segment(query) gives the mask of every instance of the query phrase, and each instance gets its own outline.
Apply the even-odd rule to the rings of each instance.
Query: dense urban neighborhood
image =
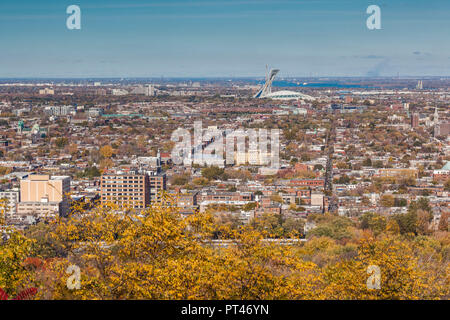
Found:
[[[85,289],[72,291],[40,284],[41,298],[221,298],[256,299],[257,293],[249,291],[198,291],[182,287],[168,291],[159,287],[147,294],[114,282],[115,271],[91,264],[92,257],[111,247],[110,255],[123,262],[112,248],[124,236],[113,227],[121,224],[120,216],[132,215],[132,223],[124,234],[134,234],[133,243],[145,236],[165,239],[166,232],[180,233],[169,241],[177,248],[201,236],[201,247],[214,251],[200,257],[214,257],[217,248],[230,251],[231,257],[244,255],[233,243],[248,240],[253,229],[268,246],[303,252],[295,258],[322,268],[318,275],[313,267],[302,281],[312,281],[310,291],[267,292],[256,284],[270,298],[318,299],[387,298],[448,298],[450,191],[450,80],[432,78],[424,81],[415,79],[343,80],[324,86],[309,85],[303,80],[285,80],[281,91],[272,92],[272,79],[259,91],[262,83],[252,80],[154,80],[150,81],[114,80],[83,81],[79,80],[4,82],[0,85],[0,120],[1,140],[0,163],[2,211],[1,224],[5,240],[13,230],[33,240],[25,259],[38,269],[64,257],[90,270]],[[434,281],[433,289],[421,287],[374,293],[339,287],[343,279],[334,281],[326,276],[339,260],[367,254],[361,241],[368,237],[380,251],[391,252],[400,261],[418,261],[425,273],[419,275],[405,274],[409,281]],[[193,230],[208,222],[207,232],[189,236],[182,231],[181,220],[170,220],[174,209]],[[435,250],[425,264],[423,253],[416,253],[417,239],[428,240],[422,250]],[[120,286],[120,291],[105,288],[91,291],[93,280]],[[146,260],[130,248],[134,260],[145,266]],[[160,247],[162,256],[172,259],[173,251]],[[184,272],[164,264],[160,272]],[[145,229],[147,218],[160,227]],[[369,258],[365,256],[361,274],[365,275]],[[200,259],[196,252],[187,259]],[[264,261],[263,269],[275,262]],[[9,282],[10,294],[16,282]],[[224,276],[230,269],[215,274]],[[289,286],[278,283],[284,291]],[[215,278],[215,286],[223,282]]]
[[[248,99],[258,86],[243,83],[201,82],[190,81],[148,85],[87,83],[83,84],[6,84],[1,85],[0,124],[2,135],[0,156],[1,197],[7,199],[6,224],[21,228],[35,224],[49,216],[66,216],[72,203],[84,202],[88,207],[100,203],[114,202],[141,210],[158,201],[162,193],[174,196],[184,215],[207,210],[234,219],[239,223],[250,223],[252,219],[269,213],[300,221],[305,227],[300,232],[304,235],[315,226],[308,216],[330,212],[356,220],[366,213],[388,216],[407,213],[412,203],[425,200],[429,207],[423,227],[428,230],[447,229],[449,213],[450,145],[449,93],[442,89],[403,89],[365,90],[307,89],[314,101],[294,99]],[[241,129],[244,135],[251,130],[280,129],[278,168],[274,171],[259,161],[260,152],[245,148],[234,151],[232,164],[223,160],[209,161],[206,155],[189,163],[174,164],[172,158],[175,141],[170,137],[176,129],[183,128],[193,133],[195,121],[201,121],[200,148],[206,151],[210,142],[204,133],[212,128],[223,137],[231,131]]]

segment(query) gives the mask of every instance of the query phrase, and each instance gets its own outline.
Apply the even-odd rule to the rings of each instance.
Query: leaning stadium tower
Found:
[[[262,88],[258,91],[258,93],[254,95],[254,98],[263,98],[270,94],[271,92],[272,87],[272,83],[275,77],[280,70],[278,69],[272,69],[271,68],[270,73],[266,73],[266,81]]]

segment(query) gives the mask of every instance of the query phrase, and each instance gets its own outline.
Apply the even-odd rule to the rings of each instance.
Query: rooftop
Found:
[[[450,161],[448,161],[443,167],[441,170],[449,170],[450,172]]]

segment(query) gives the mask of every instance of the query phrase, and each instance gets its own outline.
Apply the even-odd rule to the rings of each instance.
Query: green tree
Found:
[[[225,174],[225,170],[221,168],[214,166],[210,166],[212,167],[207,167],[202,169],[201,172],[202,176],[209,180],[222,179],[224,178]]]
[[[399,230],[401,234],[408,234],[412,233],[415,234],[417,233],[417,215],[416,211],[409,211],[408,213],[400,214],[396,214],[392,216],[392,220],[393,218],[397,223],[399,227]]]
[[[353,224],[349,218],[343,217],[330,215],[323,220],[318,222],[316,227],[307,234],[308,238],[315,237],[328,237],[337,240],[350,239],[352,236],[350,230],[350,228]]]
[[[372,231],[375,236],[377,236],[382,233],[386,229],[387,221],[385,217],[375,213],[369,212],[363,214],[360,218],[360,227],[363,229],[368,229]]]
[[[64,148],[68,143],[68,139],[65,137],[60,137],[55,140],[55,145],[59,148]]]

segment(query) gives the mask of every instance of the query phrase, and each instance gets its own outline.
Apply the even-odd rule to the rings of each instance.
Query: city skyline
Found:
[[[412,1],[376,1],[348,0],[336,2],[330,1],[242,1],[122,1],[63,1],[45,0],[38,4],[31,1],[23,1],[19,4],[10,2],[0,4],[0,38],[3,44],[0,54],[0,78],[155,78],[163,76],[168,78],[263,77],[265,64],[281,69],[280,77],[339,77],[450,76],[450,44],[445,40],[450,29],[449,15],[450,3],[439,0],[426,2]],[[66,26],[66,8],[73,4],[80,6],[82,14],[81,30],[68,30]],[[381,8],[382,30],[368,30],[366,8],[373,3]]]

